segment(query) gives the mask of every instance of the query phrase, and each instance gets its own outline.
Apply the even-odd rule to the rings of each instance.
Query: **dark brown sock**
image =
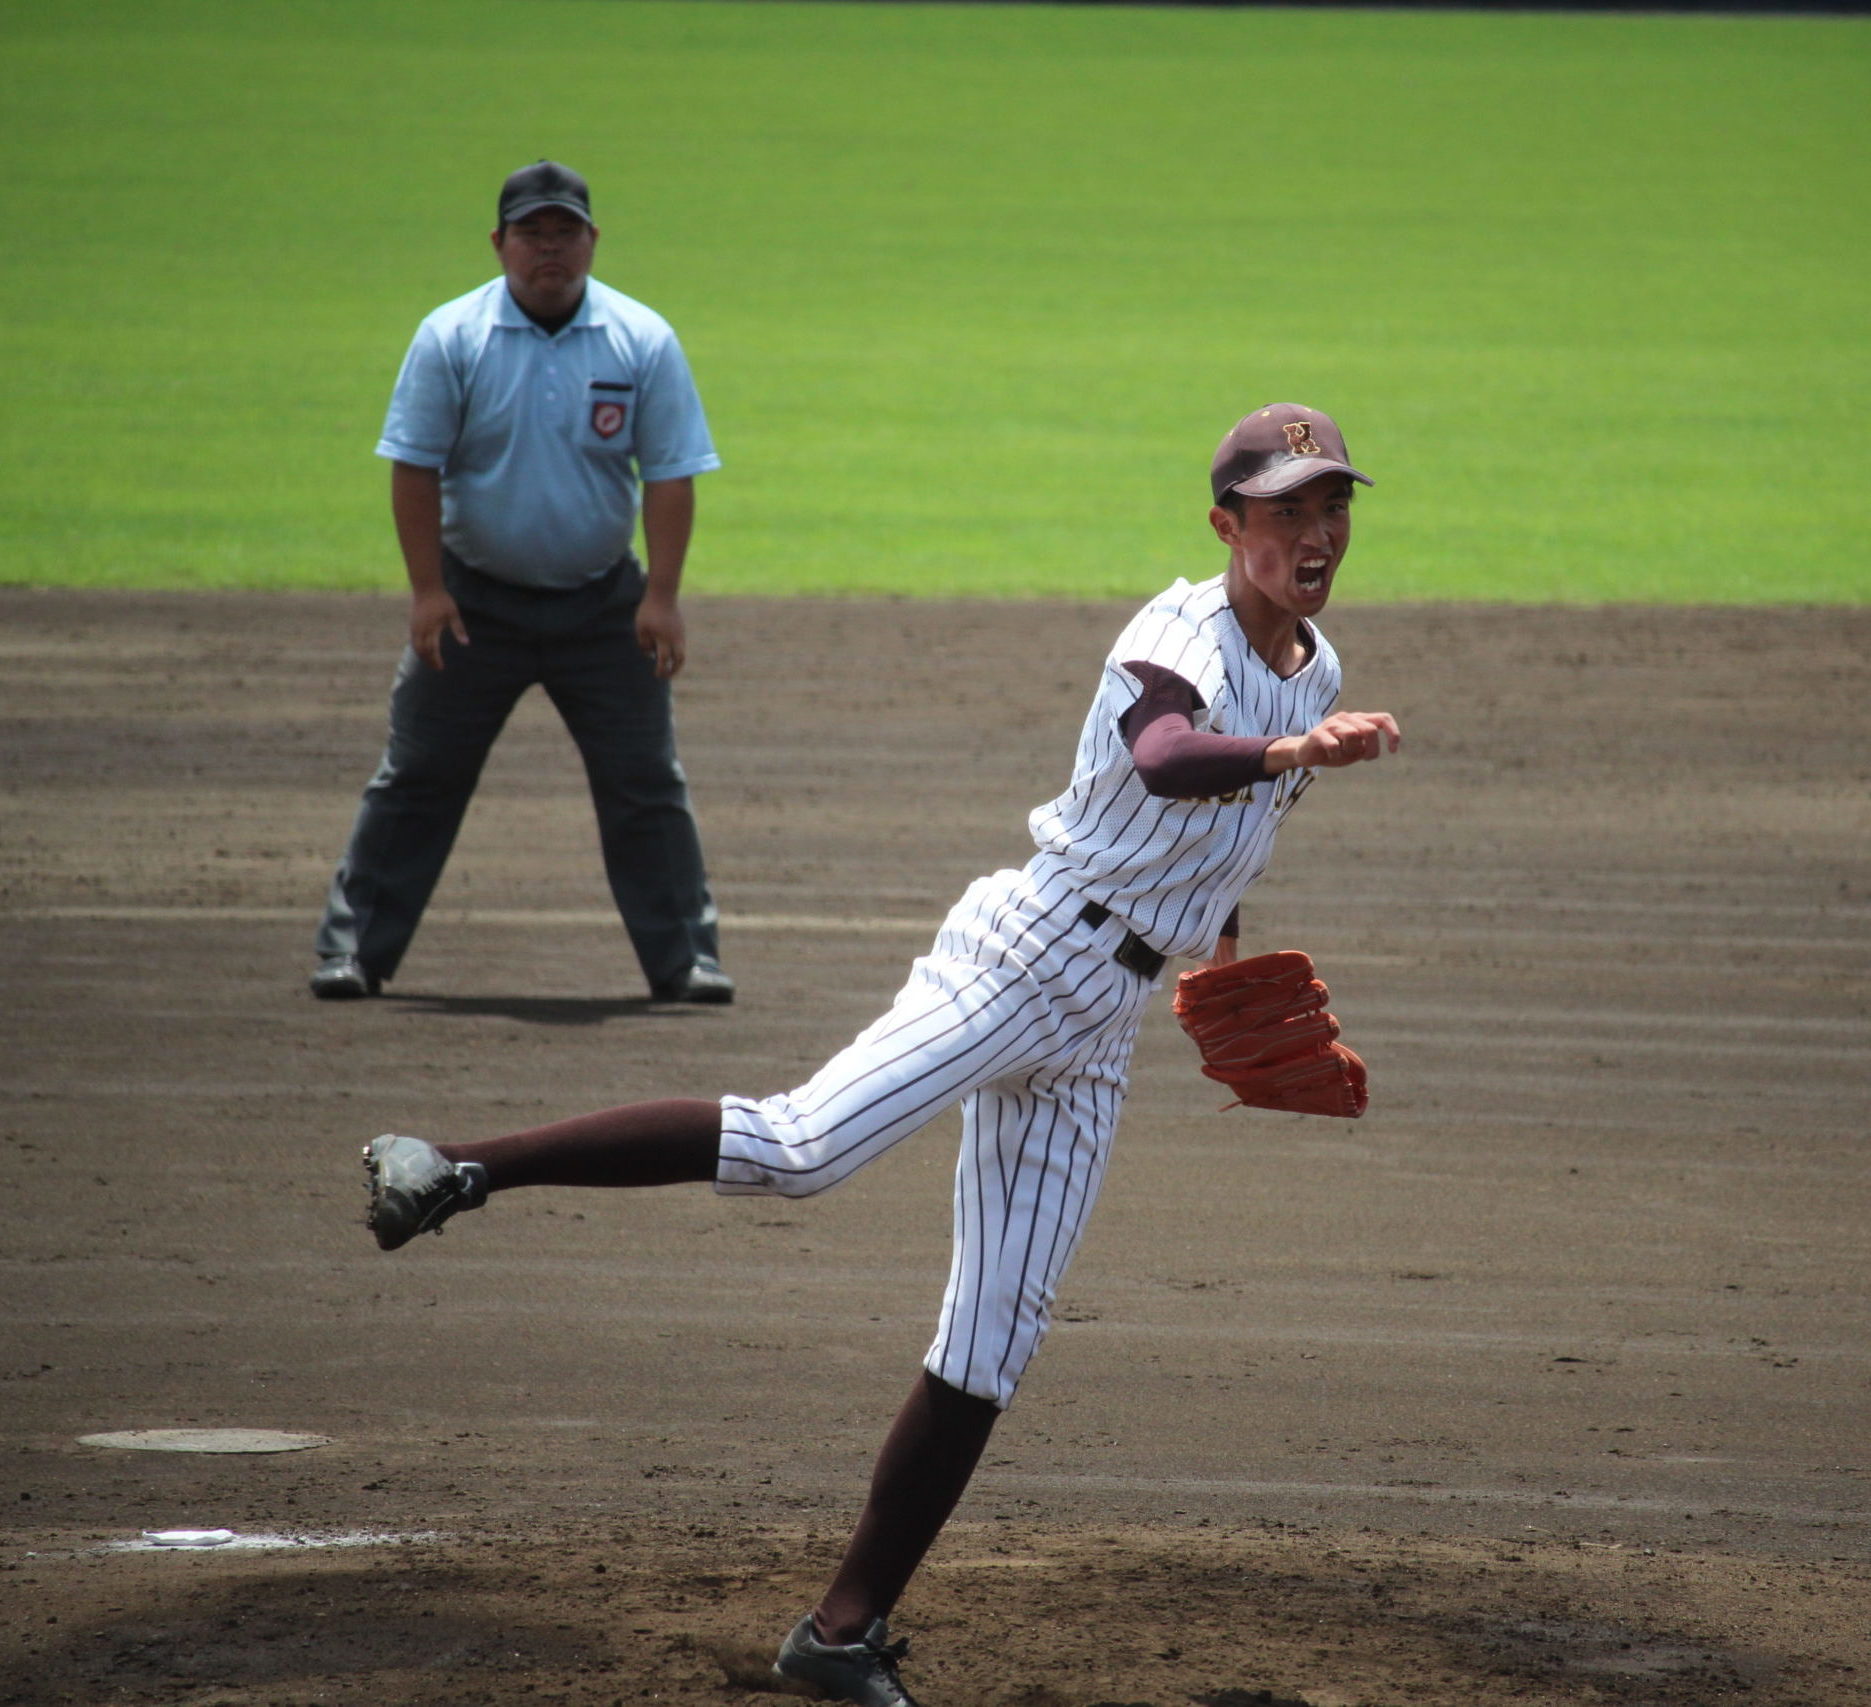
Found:
[[[878,1456],[868,1499],[837,1573],[814,1613],[821,1640],[841,1644],[859,1641],[874,1618],[887,1617],[964,1492],[1000,1413],[994,1404],[959,1391],[924,1370],[896,1418]]]
[[[640,1187],[715,1180],[722,1127],[720,1104],[697,1099],[667,1099],[631,1104],[484,1141],[436,1145],[447,1160],[480,1162],[487,1170],[489,1190],[498,1191],[524,1186]]]

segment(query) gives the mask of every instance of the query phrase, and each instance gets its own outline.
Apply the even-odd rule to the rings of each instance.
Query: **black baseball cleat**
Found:
[[[908,1652],[908,1640],[889,1642],[886,1621],[874,1618],[860,1642],[844,1645],[827,1644],[818,1640],[812,1614],[805,1615],[783,1642],[773,1669],[779,1677],[814,1684],[831,1699],[858,1703],[862,1707],[918,1707],[913,1697],[903,1688],[896,1667]]]
[[[366,1221],[381,1250],[395,1250],[423,1232],[441,1232],[442,1223],[458,1212],[483,1206],[488,1194],[487,1172],[482,1164],[449,1162],[429,1143],[414,1137],[385,1134],[373,1140],[363,1151],[370,1200]]]
[[[701,1005],[726,1005],[733,1002],[736,984],[713,957],[702,956],[675,980],[653,988],[652,999],[661,1002],[674,1002]]]
[[[354,955],[338,955],[325,958],[309,980],[311,994],[322,1000],[355,1000],[377,995],[381,989],[381,979],[370,973]]]

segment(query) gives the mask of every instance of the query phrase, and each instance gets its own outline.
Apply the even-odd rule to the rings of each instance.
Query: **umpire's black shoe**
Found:
[[[735,983],[713,957],[702,956],[677,979],[653,989],[652,998],[657,1001],[709,1005],[728,1005],[735,999]]]
[[[368,972],[356,956],[340,955],[325,958],[309,980],[312,995],[323,1000],[351,1000],[374,996],[380,992],[381,980]]]
[[[483,1206],[489,1193],[486,1168],[477,1163],[448,1161],[430,1144],[414,1137],[384,1134],[365,1147],[363,1155],[370,1200],[366,1221],[381,1250],[395,1250],[426,1231],[440,1233],[444,1222],[458,1212]]]
[[[827,1644],[818,1640],[812,1614],[805,1616],[783,1642],[773,1669],[779,1676],[815,1685],[832,1699],[858,1703],[862,1707],[918,1707],[913,1697],[903,1688],[896,1667],[909,1651],[907,1639],[890,1643],[884,1619],[874,1619],[860,1642],[844,1645]]]

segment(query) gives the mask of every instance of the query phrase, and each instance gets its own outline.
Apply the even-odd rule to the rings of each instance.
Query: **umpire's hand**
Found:
[[[640,602],[636,622],[636,634],[639,647],[654,664],[656,676],[660,679],[672,678],[684,665],[686,654],[686,640],[684,620],[675,599],[647,589]]]
[[[420,659],[437,672],[443,669],[442,636],[449,632],[462,647],[470,643],[466,627],[455,601],[444,589],[416,593],[412,598],[409,632],[410,643]]]

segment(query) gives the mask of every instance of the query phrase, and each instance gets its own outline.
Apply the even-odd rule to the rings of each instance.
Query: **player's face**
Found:
[[[548,319],[574,311],[579,304],[593,260],[597,229],[568,210],[548,207],[495,231],[493,239],[512,297],[527,311]]]
[[[1327,603],[1338,566],[1348,548],[1351,530],[1351,480],[1336,474],[1321,476],[1277,497],[1248,499],[1241,518],[1218,506],[1211,511],[1211,522],[1218,536],[1231,548],[1227,588],[1232,603],[1266,601],[1285,613],[1312,617]]]

